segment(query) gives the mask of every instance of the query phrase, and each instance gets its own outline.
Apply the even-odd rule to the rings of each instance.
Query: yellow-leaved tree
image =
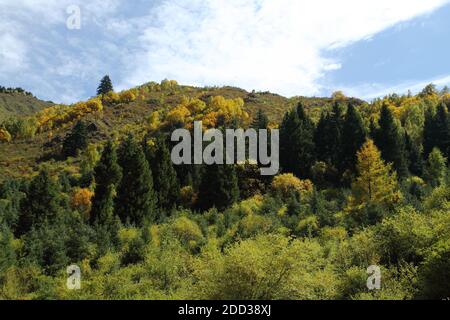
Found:
[[[381,153],[370,138],[369,138],[357,154],[357,171],[358,175],[352,185],[352,194],[349,200],[349,210],[353,211],[357,210],[361,210],[371,205],[375,205],[387,209],[400,201],[402,196],[399,190],[396,173],[392,169],[391,164],[386,164],[381,157]]]

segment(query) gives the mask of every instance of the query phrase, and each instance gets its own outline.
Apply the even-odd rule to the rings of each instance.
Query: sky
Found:
[[[60,103],[71,103],[94,96],[99,80],[106,74],[110,75],[117,91],[150,82],[173,78],[182,84],[200,86],[237,86],[248,90],[269,91],[286,96],[327,96],[340,89],[347,95],[363,98],[368,100],[394,92],[420,91],[425,85],[432,82],[441,87],[450,83],[450,0],[317,0],[313,1],[293,0],[46,0],[0,0],[0,85],[23,88],[34,93],[39,98]],[[73,28],[79,13],[80,27]]]

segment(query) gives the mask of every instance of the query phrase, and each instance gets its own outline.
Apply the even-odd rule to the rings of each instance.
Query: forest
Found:
[[[246,92],[237,88],[199,88],[179,85],[176,81],[151,82],[122,92],[115,92],[109,77],[104,77],[94,98],[71,105],[50,105],[32,114],[0,118],[0,299],[37,299],[76,300],[80,299],[161,300],[197,299],[282,300],[387,300],[448,299],[450,295],[450,140],[450,91],[429,85],[418,94],[392,95],[366,102],[337,92],[330,98],[282,97],[266,92]],[[174,165],[171,160],[171,133],[178,128],[193,130],[193,121],[202,121],[204,128],[280,129],[280,173],[275,176],[261,176],[258,164],[248,162],[231,165]],[[81,289],[73,290],[67,286],[67,266],[78,265],[81,271]],[[367,286],[369,266],[380,266],[382,287],[371,291]]]

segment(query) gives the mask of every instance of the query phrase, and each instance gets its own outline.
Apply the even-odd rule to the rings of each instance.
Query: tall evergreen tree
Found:
[[[252,123],[251,127],[257,130],[262,129],[268,129],[269,124],[269,120],[267,116],[262,109],[259,109],[255,118]]]
[[[354,104],[349,104],[345,117],[343,125],[342,138],[342,152],[343,158],[341,170],[349,170],[354,173],[355,169],[357,157],[357,153],[361,148],[365,142],[367,137],[367,133],[363,123],[362,117],[358,111],[353,105]]]
[[[169,210],[174,207],[178,200],[180,189],[176,173],[171,157],[169,149],[165,140],[163,137],[159,137],[154,146],[149,146],[144,139],[144,148],[145,154],[150,166],[153,176],[154,188],[157,194],[159,207],[165,210]]]
[[[157,217],[156,211],[157,197],[153,188],[153,180],[151,171],[141,146],[137,143],[132,135],[129,135],[121,144],[118,150],[118,162],[122,169],[122,178],[117,190],[117,196],[115,200],[115,212],[120,217],[122,222],[140,225],[145,222],[153,222]]]
[[[92,201],[92,207],[90,217],[90,222],[93,223],[106,224],[112,221],[114,210],[114,198],[116,186],[120,182],[122,173],[117,161],[117,155],[116,150],[112,142],[108,141],[103,151],[101,158],[94,169],[95,189],[95,194]]]
[[[233,165],[218,165],[214,164],[203,167],[204,169],[199,187],[199,194],[198,209],[205,210],[215,207],[220,210],[224,210],[239,199],[239,193],[238,180],[235,168]]]
[[[450,121],[446,104],[442,102],[438,107],[434,120],[434,124],[436,132],[436,135],[438,138],[436,147],[440,149],[444,156],[448,158],[450,156],[449,151],[450,153],[450,125],[449,121]]]
[[[112,82],[109,76],[107,75],[103,77],[97,89],[97,95],[102,95],[102,96],[114,90],[113,87]]]
[[[342,112],[338,104],[335,103],[331,114],[322,114],[321,118],[315,131],[314,137],[314,141],[317,159],[326,163],[336,171],[336,169],[340,168],[342,164],[343,153],[342,152],[342,135],[343,127]],[[338,177],[334,178],[338,180]]]
[[[434,125],[434,116],[433,111],[431,107],[428,107],[425,112],[425,117],[423,133],[423,139],[424,157],[427,158],[430,153],[431,153],[433,149],[437,144],[438,137],[436,135],[436,129]]]
[[[408,156],[408,166],[410,173],[414,175],[419,177],[423,175],[424,163],[423,156],[421,150],[419,146],[413,142],[407,133],[405,133],[405,146]]]
[[[52,179],[47,171],[48,170],[42,170],[31,182],[26,193],[26,197],[21,201],[21,212],[20,212],[18,225],[15,233],[19,236],[24,234],[31,230],[32,227],[37,224],[41,224],[47,221],[51,223],[56,221],[61,208],[57,185]]]
[[[88,130],[86,124],[82,121],[78,121],[76,125],[74,126],[72,130],[65,138],[63,142],[63,148],[62,148],[64,156],[69,157],[73,157],[77,156],[78,151],[81,151],[86,149],[88,145]]]
[[[404,136],[401,132],[401,128],[397,125],[391,111],[387,105],[383,105],[380,115],[379,126],[375,133],[375,142],[382,154],[384,160],[389,163],[393,163],[394,168],[400,177],[405,177],[408,173],[404,140]]]
[[[447,107],[445,103],[441,103],[437,108],[436,112],[434,115],[431,108],[428,108],[425,115],[425,120],[423,137],[424,141],[423,143],[424,147],[424,156],[428,157],[429,155],[435,147],[439,148],[443,155],[449,157],[450,155],[450,116],[449,118]]]
[[[310,178],[310,170],[315,161],[314,132],[314,125],[310,118],[306,114],[303,106],[300,102],[297,108],[287,113],[284,118],[280,128],[280,163],[284,172],[294,174],[300,178]]]

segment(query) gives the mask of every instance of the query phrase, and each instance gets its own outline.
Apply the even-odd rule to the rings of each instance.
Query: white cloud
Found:
[[[358,97],[368,100],[376,98],[383,97],[387,95],[395,93],[400,94],[406,94],[409,90],[413,93],[418,93],[423,89],[429,84],[433,84],[439,87],[450,86],[450,74],[424,80],[413,80],[405,81],[401,83],[388,85],[389,84],[382,84],[378,83],[358,85],[354,86],[350,88],[341,88],[346,95]]]
[[[323,92],[324,77],[328,72],[341,68],[341,61],[327,57],[326,51],[333,48],[344,47],[354,42],[366,39],[387,28],[435,10],[450,0],[340,0],[317,0],[313,1],[275,0],[161,0],[154,1],[96,0],[0,0],[0,81],[6,81],[24,84],[26,88],[53,100],[69,102],[76,98],[85,98],[94,93],[97,78],[105,73],[114,73],[118,89],[140,84],[150,80],[175,79],[182,83],[198,85],[235,85],[251,90],[268,90],[286,95],[313,95]],[[74,3],[81,6],[82,30],[69,33],[65,27],[67,17],[66,8]]]
[[[369,1],[353,0],[336,1],[332,0],[301,1],[279,0],[252,0],[204,1],[189,1],[167,1],[155,9],[149,18],[151,25],[146,27],[136,42],[140,49],[134,56],[128,57],[127,64],[132,66],[122,84],[123,87],[134,85],[153,79],[172,78],[188,84],[209,85],[236,85],[248,89],[269,90],[287,95],[303,94],[308,95],[318,94],[321,89],[320,81],[327,71],[340,69],[339,61],[324,58],[323,52],[328,49],[346,46],[353,42],[368,38],[381,31],[398,23],[432,11],[449,0],[400,0],[396,1],[386,0]]]

